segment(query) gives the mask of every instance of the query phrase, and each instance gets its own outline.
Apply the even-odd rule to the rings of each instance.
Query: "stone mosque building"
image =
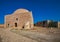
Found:
[[[25,29],[32,29],[33,27],[33,19],[32,12],[25,9],[20,8],[22,9],[17,9],[16,11],[9,15],[6,15],[5,18],[5,22],[4,27],[7,28],[12,28]]]

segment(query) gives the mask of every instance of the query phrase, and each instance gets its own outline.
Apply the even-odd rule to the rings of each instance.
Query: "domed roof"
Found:
[[[28,10],[24,9],[20,8],[22,9],[18,9],[13,13],[21,13],[30,12]]]

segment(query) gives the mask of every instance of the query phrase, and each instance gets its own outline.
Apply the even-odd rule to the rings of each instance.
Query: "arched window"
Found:
[[[15,19],[18,21],[18,18]]]

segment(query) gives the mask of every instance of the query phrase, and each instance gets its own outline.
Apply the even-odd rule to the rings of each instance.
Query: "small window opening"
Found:
[[[24,29],[24,25],[22,28]]]
[[[18,18],[15,19],[18,21]]]

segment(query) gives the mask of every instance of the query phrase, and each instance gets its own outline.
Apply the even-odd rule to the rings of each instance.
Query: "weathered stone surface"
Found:
[[[4,28],[4,24],[0,24],[0,28]]]
[[[4,26],[5,28],[18,28],[21,29],[24,28],[24,29],[30,29],[33,28],[33,16],[32,16],[32,12],[29,11],[25,9],[19,9],[14,12],[13,14],[10,15],[7,15],[5,16],[5,25]],[[28,25],[26,25],[28,23]],[[29,23],[28,22],[29,22]]]
[[[60,28],[60,22],[58,22],[58,28]]]

